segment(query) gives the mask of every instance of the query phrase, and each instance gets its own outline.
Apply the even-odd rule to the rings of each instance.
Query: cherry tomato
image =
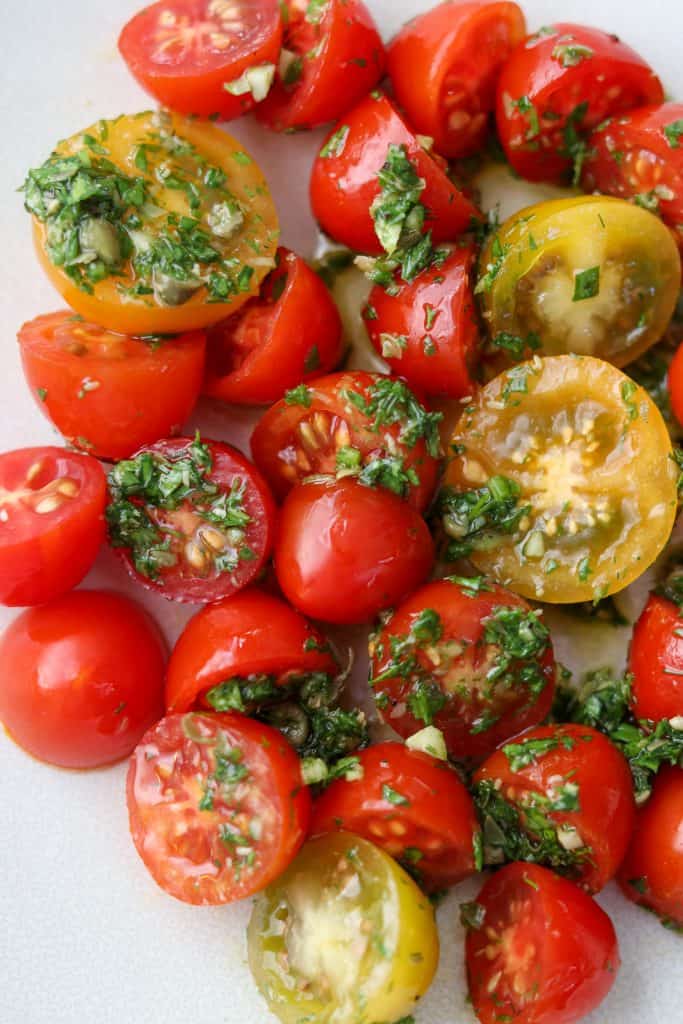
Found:
[[[361,837],[338,833],[320,837],[306,844],[293,865],[256,901],[248,929],[249,964],[255,981],[271,1012],[284,1024],[297,1024],[307,1019],[320,1024],[357,1024],[362,1019],[369,1021],[396,1021],[410,1013],[433,979],[439,956],[439,944],[432,906],[409,877],[387,854]]]
[[[138,452],[132,459],[119,462],[109,475],[110,502],[106,510],[110,543],[121,552],[125,566],[134,579],[168,599],[200,603],[218,600],[244,588],[258,576],[270,555],[273,541],[275,506],[267,486],[254,466],[236,449],[222,443],[180,438],[163,440]]]
[[[484,757],[500,743],[546,717],[551,708],[555,683],[555,664],[549,634],[540,619],[521,598],[499,586],[485,583],[481,578],[454,578],[426,584],[405,601],[370,641],[371,681],[375,700],[384,721],[405,738],[432,723],[443,732],[449,754],[459,760]]]
[[[280,50],[283,29],[277,0],[162,0],[145,8],[125,24],[118,41],[119,51],[138,83],[162,105],[180,113],[206,118],[216,116],[223,120],[232,119],[252,109],[264,97],[271,85]]]
[[[257,165],[236,141],[214,125],[159,111],[100,121],[59,144],[45,164],[29,172],[24,187],[25,206],[32,215],[37,257],[55,288],[78,314],[106,329],[128,335],[179,333],[207,326],[225,318],[258,291],[260,283],[272,267],[278,239],[278,221],[267,184]]]
[[[18,337],[25,376],[40,408],[70,444],[100,458],[121,459],[162,436],[178,433],[194,407],[200,391],[204,365],[205,337],[203,332],[195,332],[176,338],[140,339],[117,334],[83,321],[68,310],[37,317],[22,326]]]
[[[591,897],[574,884],[535,864],[516,863],[503,867],[487,880],[474,904],[468,905],[469,928],[466,941],[466,961],[470,995],[480,1024],[499,1024],[501,1019],[518,1024],[573,1024],[600,1004],[612,988],[620,963],[617,938],[610,918]]]
[[[277,730],[242,715],[189,713],[165,716],[144,735],[131,757],[127,781],[127,798],[131,836],[138,852],[155,882],[172,897],[196,905],[224,904],[250,896],[264,888],[288,867],[306,836],[310,815],[310,794],[302,782],[299,758]]]
[[[661,83],[652,69],[638,54],[614,35],[600,30],[570,23],[560,23],[541,30],[516,47],[503,67],[498,83],[496,113],[498,133],[507,157],[514,170],[527,180],[561,182],[572,178],[578,182],[587,147],[585,139],[593,129],[607,118],[619,115],[643,104],[661,103],[664,97]]]
[[[587,601],[618,592],[645,571],[668,542],[676,513],[677,475],[669,437],[662,416],[644,390],[610,364],[590,357],[559,356],[525,362],[499,375],[480,391],[458,421],[452,440],[454,455],[447,468],[441,502],[444,530],[452,539],[451,556],[469,555],[477,567],[522,595],[552,603]]]
[[[679,425],[683,425],[683,344],[678,348],[670,365],[667,379],[670,404]]]
[[[410,505],[384,490],[371,488],[350,480],[327,483],[309,482],[294,488],[283,505],[275,554],[275,565],[278,581],[286,597],[299,610],[315,619],[336,623],[361,623],[370,621],[378,612],[394,604],[424,580],[432,565],[434,554],[431,537],[424,521]]]
[[[66,768],[91,768],[118,761],[129,755],[144,732],[163,714],[163,685],[165,650],[159,630],[141,607],[122,595],[98,591],[78,590],[20,614],[0,636],[0,653],[4,673],[0,696],[0,719],[13,740],[36,758]]]
[[[365,483],[384,487],[406,498],[418,509],[424,509],[432,497],[437,480],[440,445],[438,426],[440,414],[428,413],[403,382],[384,376],[358,371],[345,371],[316,380],[293,390],[264,414],[253,432],[251,445],[254,461],[268,481],[277,499],[282,500],[294,485],[312,475],[343,478],[356,475]]]
[[[479,0],[464,2],[455,1],[441,4],[407,22],[390,44],[388,51],[388,69],[397,99],[413,127],[422,134],[433,137],[436,151],[451,159],[468,156],[480,151],[484,145],[490,113],[494,111],[496,84],[502,68],[514,47],[524,39],[526,32],[524,15],[516,3]]]
[[[471,372],[477,354],[479,331],[470,275],[474,260],[474,248],[455,248],[445,261],[422,272],[410,283],[399,283],[395,295],[380,286],[373,287],[363,314],[370,339],[375,348],[388,362],[392,372],[405,378],[410,386],[425,394],[460,398],[473,393],[475,386]]]
[[[364,99],[348,113],[328,137],[313,165],[310,187],[310,197],[314,215],[325,232],[348,248],[377,256],[383,251],[375,229],[371,208],[381,191],[378,174],[387,159],[391,146],[403,146],[409,162],[424,183],[419,202],[426,208],[425,230],[430,230],[435,243],[452,241],[480,216],[475,207],[447,177],[445,164],[429,153],[383,93],[375,92]]]
[[[629,111],[598,126],[590,137],[582,174],[582,185],[588,191],[596,190],[626,199],[633,198],[640,205],[660,214],[665,223],[676,232],[680,246],[683,241],[683,152],[680,145],[683,132],[683,104],[671,102]]]
[[[81,582],[92,566],[105,536],[104,509],[106,501],[106,481],[100,465],[93,458],[54,447],[20,449],[0,454],[0,603],[12,606],[41,604],[68,591]]]
[[[634,628],[629,655],[629,670],[631,674],[631,708],[635,717],[654,721],[683,717],[683,618],[673,602],[652,593]]]
[[[312,128],[338,119],[378,83],[384,72],[386,58],[382,41],[370,12],[361,0],[284,0],[285,36],[275,83],[267,98],[257,109],[256,116],[260,122],[277,131],[292,131]]]
[[[208,361],[204,392],[213,397],[237,404],[266,404],[277,401],[287,391],[303,381],[334,369],[342,356],[342,325],[336,306],[322,281],[301,258],[284,248],[279,248],[276,257],[278,265],[264,281],[259,297],[253,298],[235,314],[209,331]]]
[[[638,812],[634,837],[619,874],[619,882],[624,893],[632,901],[655,912],[665,924],[681,929],[683,925],[683,769],[679,767],[667,767],[657,775],[649,801]]]

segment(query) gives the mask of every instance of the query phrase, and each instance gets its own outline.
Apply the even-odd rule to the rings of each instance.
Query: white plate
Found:
[[[87,773],[68,773],[37,764],[1,736],[0,741],[0,963],[0,1023],[12,1024],[263,1024],[270,1019],[246,968],[244,932],[250,905],[201,910],[177,903],[155,887],[138,858],[128,837],[123,784],[125,767]],[[141,5],[137,0],[8,0],[3,6],[3,55],[0,71],[2,238],[4,255],[0,277],[4,337],[0,357],[0,449],[56,441],[24,385],[13,335],[21,322],[62,305],[35,263],[18,188],[28,167],[41,163],[55,142],[97,119],[146,108],[151,104],[129,76],[115,49],[120,26]],[[599,899],[616,921],[624,965],[609,1000],[589,1019],[590,1024],[652,1024],[683,1019],[683,977],[680,939],[663,929],[654,918],[628,904],[612,886]],[[589,23],[619,33],[653,63],[671,94],[683,96],[683,66],[680,59],[683,10],[677,0],[653,0],[643,5],[623,0],[529,0],[524,6],[532,29],[560,19]],[[317,238],[307,201],[308,168],[321,135],[279,138],[245,121],[234,129],[256,156],[269,178],[281,216],[284,242],[304,255],[312,254]],[[474,895],[476,885],[468,883],[451,896],[439,911],[443,953],[437,981],[416,1013],[417,1024],[473,1024],[475,1018],[465,1004],[461,934],[457,919],[457,903]],[[371,6],[386,37],[430,0],[371,0]],[[248,417],[201,412],[199,423],[215,436],[245,446]],[[172,640],[190,611],[135,591],[161,621]],[[132,589],[111,555],[104,552],[86,584]],[[559,639],[560,654],[568,659],[570,644]],[[595,657],[604,663],[606,650],[594,644]],[[0,626],[14,614],[2,609]],[[571,646],[586,649],[587,637]]]

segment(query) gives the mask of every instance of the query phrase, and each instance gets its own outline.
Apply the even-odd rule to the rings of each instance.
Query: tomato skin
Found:
[[[371,204],[381,191],[376,175],[386,160],[389,144],[404,145],[409,159],[426,184],[419,199],[429,212],[423,230],[431,230],[434,243],[451,241],[468,228],[472,219],[481,217],[474,206],[449,180],[441,166],[420,144],[416,136],[387,97],[380,93],[372,93],[349,111],[335,130],[348,126],[345,142],[339,153],[316,157],[311,174],[310,196],[313,213],[323,230],[339,242],[356,251],[380,256],[382,248],[376,235],[370,211]]]
[[[610,918],[591,897],[572,883],[535,864],[513,863],[503,867],[486,881],[476,901],[485,913],[481,927],[469,928],[466,939],[466,959],[469,989],[475,1012],[481,1024],[498,1024],[503,1016],[516,1024],[573,1024],[600,1004],[612,987],[620,964],[617,938]],[[491,929],[502,936],[494,946]],[[522,992],[516,992],[513,986],[517,978]],[[531,983],[526,990],[522,986],[527,979]],[[491,984],[500,970],[498,983]]]
[[[77,585],[91,569],[105,536],[104,510],[106,499],[106,480],[100,465],[92,457],[55,447],[35,447],[0,454],[0,508],[5,516],[0,527],[0,603],[11,607],[42,604],[65,593]],[[58,481],[69,481],[78,488],[76,494],[68,496],[54,491]],[[57,501],[55,509],[36,510],[42,502]]]
[[[656,777],[650,798],[638,812],[633,839],[620,871],[618,880],[623,892],[630,900],[658,914],[664,922],[683,928],[683,770],[679,767],[665,767]]]
[[[297,486],[290,493],[282,509],[275,551],[275,570],[283,593],[294,606],[314,619],[340,624],[367,623],[381,610],[390,606],[424,580],[432,565],[434,554],[433,543],[425,522],[412,507],[391,493],[364,486],[348,479],[330,484],[312,482]]]
[[[376,317],[365,320],[370,340],[379,354],[383,355],[394,373],[404,378],[411,387],[426,395],[459,398],[472,394],[476,386],[470,372],[476,358],[479,336],[475,302],[470,277],[475,258],[474,248],[456,248],[444,263],[425,270],[412,283],[400,283],[398,295],[391,295],[379,285],[373,287],[368,300],[368,308],[376,313]],[[395,335],[406,339],[407,344],[395,358],[383,354],[383,334]]]
[[[302,75],[292,86],[285,85],[279,75],[265,100],[256,108],[256,117],[261,123],[278,132],[308,129],[337,120],[377,84],[383,75],[386,59],[384,47],[373,18],[365,4],[358,0],[328,0],[319,23],[310,23],[298,3],[286,0],[287,18],[284,47],[297,55],[302,62]]]
[[[632,675],[631,690],[631,710],[636,718],[655,721],[683,716],[683,618],[674,603],[655,594],[651,594],[644,609],[634,627],[629,654],[629,670]]]
[[[139,854],[156,883],[172,897],[194,905],[219,905],[248,897],[268,886],[293,860],[309,829],[311,794],[302,783],[299,759],[282,735],[267,725],[238,714],[194,714],[164,717],[143,736],[131,757],[127,779],[127,798],[131,836]],[[240,873],[229,862],[230,841],[220,838],[218,829],[239,824],[241,816],[254,820],[261,813],[263,835],[253,834],[244,841],[256,851],[256,865],[246,864]],[[224,797],[217,787],[209,807],[205,803],[212,771],[217,772],[216,747],[219,740],[240,755],[234,762],[248,770],[243,780]],[[181,815],[181,806],[183,831],[173,829]],[[250,791],[240,797],[239,790],[248,786]]]
[[[467,2],[443,3],[413,18],[401,29],[388,48],[388,69],[396,97],[412,126],[420,133],[432,137],[437,152],[450,159],[469,156],[484,147],[489,115],[494,109],[496,83],[501,70],[512,49],[525,38],[526,28],[523,12],[516,3],[471,0]],[[448,120],[456,116],[452,126]]]
[[[129,755],[142,734],[163,714],[163,681],[166,650],[158,628],[142,607],[120,594],[79,589],[19,615],[0,637],[0,655],[7,674],[0,692],[0,717],[12,739],[35,758],[65,768],[92,768],[116,762]]]
[[[281,675],[290,671],[337,673],[338,667],[329,649],[310,649],[312,642],[319,648],[325,647],[324,636],[283,600],[253,587],[201,609],[188,623],[176,643],[169,661],[166,686],[166,713],[184,712],[203,705],[202,695],[213,686],[233,676],[247,676],[252,674]]]
[[[529,181],[564,182],[571,172],[572,160],[561,152],[565,145],[564,130],[570,115],[583,103],[589,104],[585,114],[574,126],[578,133],[585,135],[608,117],[617,116],[643,104],[661,103],[664,97],[661,83],[652,69],[638,54],[615,36],[597,29],[569,23],[557,23],[549,29],[531,36],[515,48],[504,66],[498,83],[496,113],[498,133],[507,157],[514,170]],[[590,50],[592,54],[568,60],[565,66],[559,50],[566,46]],[[514,105],[525,97],[533,107],[532,116]],[[544,117],[549,110],[553,117]]]
[[[679,424],[683,425],[683,345],[680,345],[669,367],[668,380],[671,407]]]
[[[334,301],[318,275],[309,268],[303,259],[281,246],[277,253],[278,266],[264,282],[260,296],[252,299],[235,315],[211,328],[208,337],[208,366],[203,391],[209,396],[231,403],[254,405],[274,403],[289,389],[308,379],[333,370],[341,358],[343,348],[341,319]]]

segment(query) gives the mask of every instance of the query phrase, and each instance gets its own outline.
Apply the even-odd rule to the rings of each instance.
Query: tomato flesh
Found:
[[[662,597],[652,594],[634,627],[629,654],[629,670],[631,674],[631,708],[636,718],[654,721],[683,717],[683,618],[674,603]]]

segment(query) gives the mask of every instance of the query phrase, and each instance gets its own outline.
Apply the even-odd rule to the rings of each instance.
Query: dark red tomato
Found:
[[[433,138],[436,151],[448,158],[460,158],[479,152],[484,145],[490,113],[494,111],[496,85],[502,67],[514,47],[524,39],[526,32],[524,15],[516,3],[479,0],[460,2],[445,2],[412,19],[401,29],[388,48],[388,69],[396,97],[414,129]]]
[[[433,543],[425,522],[411,506],[385,490],[368,487],[351,480],[302,484],[292,490],[283,506],[275,553],[275,570],[283,593],[296,608],[315,619],[340,624],[369,622],[382,610],[393,605],[422,582],[429,572],[434,558]]]
[[[41,316],[25,324],[17,334],[26,379],[41,409],[70,444],[102,459],[121,459],[161,437],[177,434],[192,411],[199,395],[204,368],[205,336],[203,331],[188,333],[177,337],[141,339],[117,334],[85,321],[68,310]]]
[[[370,12],[360,0],[284,0],[285,34],[276,80],[267,100],[257,108],[257,119],[275,131],[287,131],[307,129],[337,120],[377,84],[384,72],[386,57],[382,41]]]
[[[561,23],[541,30],[516,48],[504,66],[498,84],[496,111],[498,133],[509,162],[517,173],[531,181],[562,182],[572,178],[572,166],[577,180],[586,149],[585,140],[592,130],[607,118],[617,116],[643,104],[663,101],[662,85],[652,69],[638,54],[612,34],[575,24]]]
[[[544,837],[538,830],[539,825],[556,833],[557,843],[539,845],[538,860],[570,876],[589,892],[597,892],[614,876],[624,856],[633,832],[635,813],[632,777],[626,759],[604,735],[587,726],[569,724],[543,726],[530,730],[492,754],[473,776],[477,789],[484,782],[492,785],[498,801],[505,801],[517,811],[522,829],[541,844]]]
[[[371,214],[372,203],[380,194],[379,172],[387,159],[390,145],[404,146],[411,165],[425,184],[419,199],[427,211],[424,230],[431,230],[434,242],[452,241],[480,215],[474,206],[447,177],[445,163],[429,153],[392,104],[382,93],[373,92],[348,113],[327,139],[313,165],[310,187],[310,195],[313,212],[323,230],[330,236],[353,250],[378,256],[382,251]]]
[[[3,668],[3,684],[0,688],[0,719],[13,740],[36,758],[66,768],[91,768],[117,761],[129,755],[146,729],[163,714],[163,691],[165,648],[156,625],[141,607],[120,594],[79,589],[38,608],[27,610],[12,622],[0,639],[0,656]]]
[[[475,259],[474,248],[455,248],[445,261],[422,272],[410,283],[397,282],[397,294],[390,294],[379,284],[372,289],[363,315],[373,347],[387,360],[393,372],[404,378],[411,387],[426,395],[460,398],[472,394],[476,386],[471,375],[478,348],[479,330],[470,275]]]
[[[143,9],[124,26],[118,41],[119,50],[129,69],[140,85],[164,106],[181,113],[207,118],[216,114],[222,121],[234,118],[253,108],[257,101],[264,98],[272,81],[279,54],[282,37],[282,25],[278,0],[162,0]]]
[[[255,467],[236,449],[228,445],[196,438],[165,439],[138,452],[132,459],[117,463],[109,476],[110,501],[106,513],[111,545],[120,550],[127,569],[134,579],[168,599],[198,603],[214,601],[234,593],[251,583],[259,574],[272,553],[276,507],[267,485]]]
[[[106,501],[106,480],[100,465],[91,457],[54,447],[20,449],[0,454],[0,602],[5,605],[20,606],[39,604],[65,593],[81,582],[92,566],[105,536],[104,510]]]
[[[683,425],[683,344],[678,348],[670,365],[668,373],[668,386],[671,406],[679,424]]]
[[[659,213],[664,221],[674,230],[679,246],[683,241],[683,104],[671,102],[630,111],[599,126],[591,135],[583,168],[582,185],[588,191],[595,190],[622,198],[634,198],[647,208]]]
[[[334,369],[342,355],[342,327],[339,313],[325,285],[300,257],[281,247],[277,254],[278,267],[264,280],[260,295],[250,300],[233,316],[211,328],[208,335],[208,357],[204,393],[227,402],[242,404],[267,404],[277,401],[287,390],[308,379]]]
[[[475,903],[466,905],[469,928],[466,940],[466,962],[469,988],[474,1010],[481,1024],[573,1024],[598,1006],[612,988],[620,965],[617,937],[610,918],[591,897],[574,884],[535,864],[515,863],[503,867],[486,881]]]
[[[495,584],[485,584],[481,578],[459,581],[455,578],[428,583],[401,605],[370,642],[371,678],[375,700],[384,721],[405,738],[431,723],[443,732],[450,755],[457,759],[483,758],[504,740],[539,722],[550,712],[555,684],[555,664],[548,630],[523,599]]]
[[[657,721],[664,719],[683,718],[683,618],[675,603],[652,593],[634,628],[629,652],[629,669],[632,676],[631,685],[631,709],[636,718]]]
[[[438,427],[440,414],[428,413],[404,383],[389,377],[358,371],[346,371],[315,380],[293,390],[264,414],[253,432],[251,446],[255,463],[268,481],[276,497],[281,501],[294,485],[312,475],[343,478],[354,475],[369,484],[383,486],[406,498],[418,509],[424,509],[432,498],[438,477],[440,446]]]
[[[457,883],[475,872],[481,846],[481,834],[472,799],[455,772],[446,762],[396,742],[384,742],[357,753],[363,773],[362,778],[352,781],[340,779],[332,783],[315,802],[311,832],[314,836],[341,829],[359,835],[379,846],[402,863],[428,891],[439,890]]]
[[[284,685],[291,675],[318,672],[336,675],[338,666],[324,637],[301,615],[280,599],[254,588],[210,605],[198,612],[188,623],[178,639],[169,661],[166,691],[166,705],[168,713],[187,711],[195,707],[210,706],[205,699],[205,694],[218,684],[235,678],[268,677],[277,685]]]
[[[683,929],[683,769],[679,767],[667,767],[660,772],[654,782],[652,794],[646,804],[638,811],[634,836],[619,874],[619,882],[625,895],[634,902],[657,913],[665,924]]]
[[[131,834],[138,852],[156,883],[174,898],[196,905],[224,904],[250,896],[264,888],[287,868],[307,835],[310,816],[310,794],[302,782],[299,758],[279,732],[264,724],[240,715],[187,713],[164,717],[142,738],[131,758],[127,782],[127,799]]]

